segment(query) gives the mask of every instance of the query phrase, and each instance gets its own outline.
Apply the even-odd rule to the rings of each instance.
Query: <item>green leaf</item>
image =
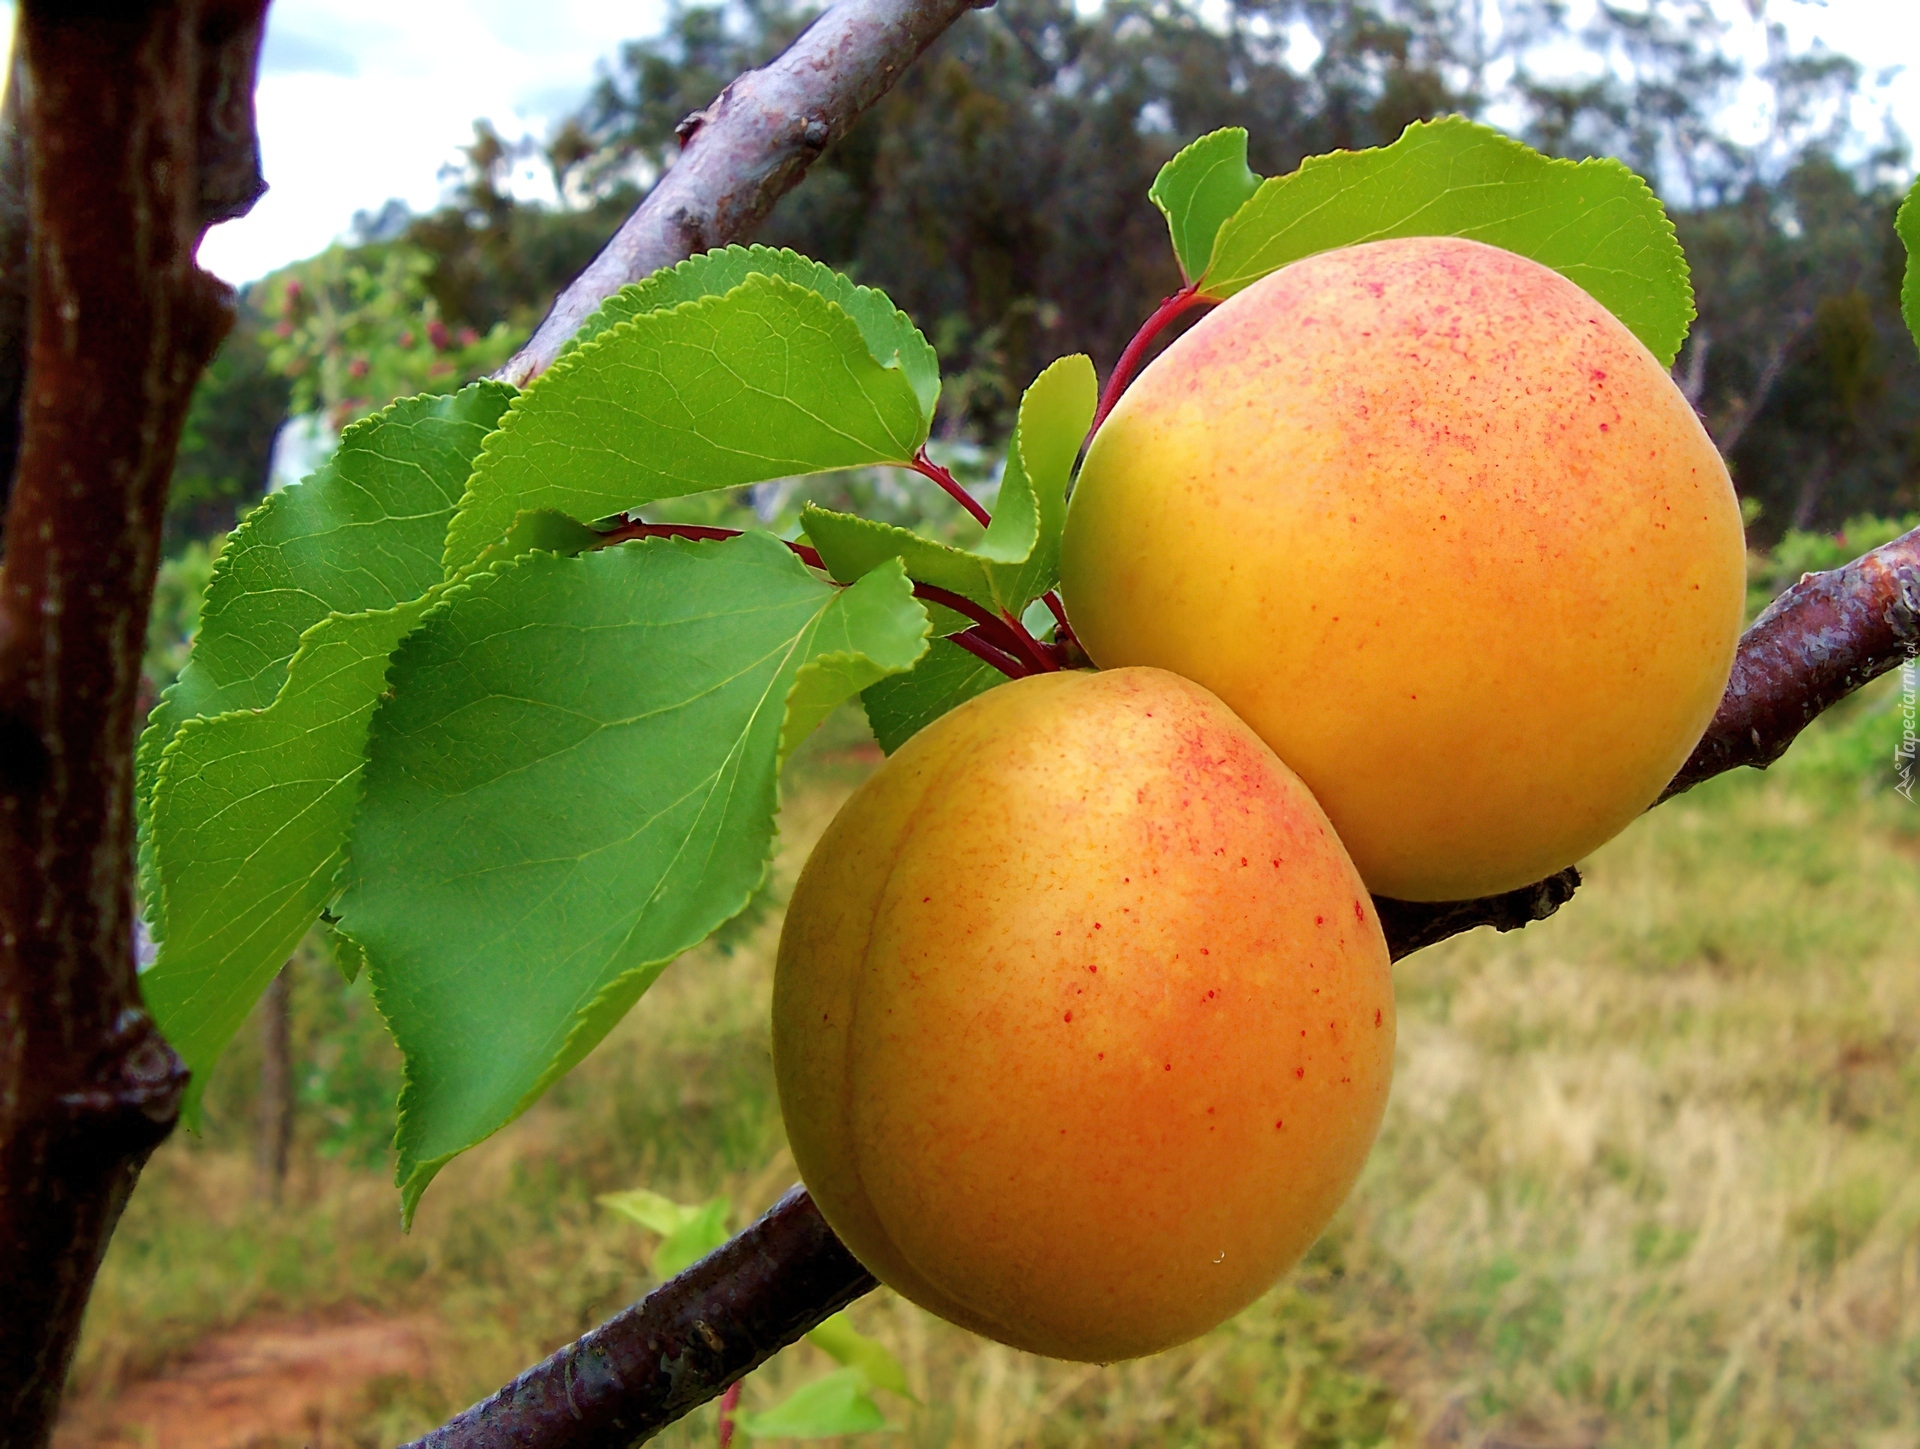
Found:
[[[716,1249],[728,1239],[727,1221],[730,1211],[730,1201],[722,1195],[697,1206],[685,1206],[644,1188],[598,1196],[596,1201],[662,1237],[650,1258],[650,1268],[660,1278],[669,1278]]]
[[[899,367],[912,384],[924,418],[931,420],[940,390],[939,362],[931,344],[881,290],[858,285],[834,269],[788,249],[735,245],[697,255],[616,292],[590,317],[562,350],[562,356],[627,319],[702,298],[723,295],[754,274],[777,276],[838,303],[857,324],[873,359],[884,367]]]
[[[1695,312],[1686,263],[1667,214],[1644,182],[1616,158],[1595,158],[1578,162],[1549,159],[1507,136],[1459,117],[1411,124],[1397,141],[1384,148],[1311,157],[1291,175],[1270,179],[1219,229],[1201,288],[1203,295],[1223,300],[1294,260],[1337,247],[1408,236],[1461,236],[1504,248],[1557,270],[1608,308],[1668,367],[1678,352]]]
[[[858,1368],[845,1368],[801,1387],[776,1407],[760,1414],[740,1415],[737,1420],[740,1430],[751,1437],[807,1439],[890,1431],[895,1427],[887,1423],[883,1414],[866,1392],[866,1377]]]
[[[364,954],[352,938],[337,930],[330,923],[324,935],[326,950],[346,984],[350,985],[354,983],[365,963]]]
[[[1057,359],[1035,379],[1023,395],[999,499],[1004,509],[1009,496],[1028,500],[1035,513],[1036,544],[1030,554],[1016,564],[989,564],[989,573],[998,607],[1017,619],[1030,601],[1058,583],[1059,547],[1064,520],[1066,490],[1097,405],[1098,384],[1090,358],[1077,354]]]
[[[498,537],[522,509],[550,509],[590,521],[661,499],[788,476],[872,464],[909,462],[927,436],[928,421],[906,373],[876,363],[854,318],[837,303],[784,279],[755,274],[721,297],[710,297],[634,316],[560,359],[511,406],[499,431],[488,439],[448,537],[445,561],[450,572]]]
[[[1057,583],[1058,551],[1066,487],[1097,402],[1097,383],[1090,359],[1077,354],[1056,360],[1032,383],[1023,397],[991,524],[977,548],[967,550],[929,540],[909,530],[807,504],[801,512],[802,528],[835,579],[853,581],[887,558],[900,558],[912,579],[957,593],[988,609],[1018,617],[1025,604]],[[972,621],[934,605],[934,632],[953,633]]]
[[[802,528],[834,579],[851,584],[887,560],[900,560],[911,579],[955,592],[986,608],[993,607],[993,594],[985,560],[976,553],[924,538],[908,529],[818,507],[810,503],[801,508]],[[933,634],[956,633],[974,622],[959,613],[934,603],[928,606]]]
[[[862,700],[871,728],[882,749],[890,755],[919,730],[972,697],[1007,681],[1007,676],[959,646],[944,639],[934,639],[926,655],[911,672],[880,681],[864,690]]]
[[[1163,166],[1147,194],[1167,219],[1173,246],[1185,279],[1192,284],[1206,271],[1218,230],[1256,191],[1262,180],[1247,164],[1247,131],[1234,126],[1209,133],[1191,143]]]
[[[888,1391],[913,1400],[902,1366],[892,1353],[879,1341],[861,1334],[854,1328],[846,1312],[835,1313],[807,1334],[808,1340],[831,1356],[837,1362],[862,1374],[868,1386]]]
[[[912,666],[924,650],[926,619],[897,563],[841,590],[812,576],[776,538],[754,533],[717,543],[646,539],[568,559],[535,554],[454,587],[394,656],[387,697],[378,709],[339,916],[365,951],[378,1003],[407,1059],[398,1143],[405,1214],[442,1164],[511,1120],[597,1043],[666,965],[744,907],[764,874],[771,849],[778,760],[800,728],[852,691]]]
[[[187,720],[163,753],[155,789],[152,832],[160,904],[167,927],[154,965],[139,977],[147,1009],[192,1073],[182,1117],[193,1126],[208,1073],[264,988],[332,897],[342,844],[353,816],[369,718],[383,683],[389,653],[420,619],[424,599],[381,612],[327,618],[307,632],[290,667],[286,686],[271,707]]]
[[[346,429],[331,460],[310,479],[269,497],[237,527],[221,554],[210,580],[194,648],[177,682],[164,693],[139,743],[137,767],[144,844],[160,756],[184,721],[240,709],[264,709],[278,696],[303,633],[328,616],[382,610],[418,597],[440,581],[445,536],[484,436],[496,426],[514,392],[501,384],[482,381],[452,396],[405,399]],[[151,850],[144,849],[145,884],[156,937],[166,934],[155,901]]]
[[[154,964],[139,979],[148,1009],[192,1073],[182,1115],[193,1126],[206,1076],[272,976],[331,899],[357,803],[369,722],[385,684],[389,655],[450,584],[393,609],[324,618],[304,633],[279,696],[264,710],[245,709],[186,721],[163,753],[155,785],[151,833],[160,913],[169,924]],[[598,537],[568,520],[529,515],[483,561],[488,564],[531,547],[577,547]]]
[[[1920,179],[1914,185],[1900,207],[1896,217],[1896,230],[1906,252],[1906,261],[1900,294],[1902,314],[1916,345],[1920,345]]]

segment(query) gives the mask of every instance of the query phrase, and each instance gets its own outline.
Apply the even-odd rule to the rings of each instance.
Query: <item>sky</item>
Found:
[[[509,141],[530,135],[540,141],[579,103],[622,40],[655,32],[666,12],[662,0],[284,0],[273,0],[258,89],[259,127],[269,192],[249,216],[212,229],[200,250],[201,263],[231,282],[243,282],[319,250],[348,229],[357,211],[377,212],[390,197],[425,211],[442,199],[442,168],[455,164],[477,118],[487,118]],[[1797,42],[1817,38],[1889,76],[1881,102],[1920,146],[1920,0],[1768,0],[1767,13],[1786,24]],[[551,197],[551,181],[537,160],[529,160],[514,177],[513,190],[523,197]],[[1745,12],[1750,0],[1720,0],[1730,15]],[[11,32],[12,6],[0,0],[0,22]]]

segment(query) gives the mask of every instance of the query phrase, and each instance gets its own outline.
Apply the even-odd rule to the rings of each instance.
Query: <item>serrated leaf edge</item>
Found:
[[[1639,198],[1651,201],[1656,216],[1655,239],[1675,265],[1681,288],[1684,312],[1677,342],[1665,357],[1644,338],[1640,339],[1666,367],[1670,368],[1698,313],[1690,269],[1670,214],[1644,178],[1614,156],[1590,157],[1578,161],[1544,155],[1518,139],[1460,114],[1410,122],[1397,139],[1384,146],[1357,150],[1341,149],[1306,158],[1294,171],[1265,179],[1252,196],[1218,230],[1207,268],[1197,285],[1201,294],[1220,302],[1303,256],[1244,278],[1232,278],[1234,292],[1216,293],[1207,289],[1224,241],[1237,221],[1269,191],[1303,174],[1340,162],[1342,158],[1385,152],[1419,134],[1446,128],[1467,128],[1511,150],[1519,156],[1544,163],[1549,170],[1612,170],[1628,177]],[[1340,246],[1359,245],[1381,237],[1360,236]],[[1414,233],[1410,235],[1458,235],[1452,232]]]
[[[893,315],[921,340],[935,366],[936,396],[923,405],[923,411],[930,416],[937,396],[939,382],[937,354],[916,324],[882,289],[859,283],[828,265],[788,247],[773,248],[759,243],[746,244],[732,243],[691,256],[635,282],[629,282],[601,303],[594,316],[618,300],[636,298],[650,281],[666,272],[678,274],[698,270],[704,259],[739,253],[773,255],[825,269],[843,277],[856,293],[879,299],[891,309]],[[876,363],[884,368],[904,371],[904,362],[899,348],[889,357],[882,357],[869,345],[867,351]],[[586,343],[579,342],[579,330],[561,348],[557,360],[598,339],[607,329],[602,329]],[[775,273],[749,271],[748,276],[761,275],[806,287],[790,278]],[[656,306],[622,319],[628,321],[670,308]],[[817,288],[805,287],[830,302],[839,305],[836,299]],[[590,316],[582,325],[581,331],[593,321]],[[707,293],[707,297],[725,295],[721,293]],[[702,297],[688,301],[706,300]]]
[[[395,1126],[396,1184],[402,1197],[402,1228],[409,1231],[425,1189],[446,1164],[511,1124],[598,1045],[667,968],[739,914],[765,884],[777,853],[780,838],[776,806],[758,876],[703,936],[659,959],[640,963],[616,975],[577,1010],[554,1059],[496,1127],[473,1142],[434,1158],[407,1159],[400,1146],[409,1112],[409,1098],[417,1086],[410,1057],[403,1052],[402,1081]],[[431,618],[450,609],[459,592],[506,565],[522,565],[531,553],[550,551],[530,550],[445,585],[446,593],[422,614],[415,631],[425,627]],[[738,539],[709,540],[651,538],[624,541],[614,549],[673,547],[700,554],[734,545]],[[790,699],[808,665],[835,657],[850,659],[867,657],[836,650],[799,667],[782,698],[781,740],[784,745]],[[382,983],[384,975],[367,956],[369,985],[383,1020],[388,1019]],[[629,998],[601,1025],[598,1018],[602,1008],[630,992]],[[822,615],[838,595],[830,584],[819,611]],[[353,838],[350,834],[341,862],[342,872],[351,858]],[[776,779],[788,752],[783,748],[777,758]]]
[[[537,398],[543,387],[590,363],[598,349],[612,345],[613,339],[638,331],[643,324],[663,315],[679,314],[721,302],[759,284],[788,288],[815,296],[852,326],[870,360],[874,357],[855,319],[836,301],[815,290],[767,273],[751,273],[743,282],[722,294],[705,296],[641,313],[617,323],[555,360],[538,379],[512,396],[498,426],[483,438],[465,489],[448,525],[442,568],[451,576],[466,559],[456,559],[454,539],[461,520],[478,501],[473,488],[498,438],[512,428],[514,419],[523,411],[529,398]],[[930,434],[931,418],[923,415],[919,435],[900,463],[905,465]],[[908,381],[896,362],[892,365],[873,360],[885,370],[901,372],[902,381]],[[497,540],[489,539],[481,545],[482,550]]]

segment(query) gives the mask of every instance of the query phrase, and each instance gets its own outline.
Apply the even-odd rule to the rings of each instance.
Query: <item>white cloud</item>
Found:
[[[541,0],[536,6],[507,0],[276,0],[270,11],[258,95],[263,164],[271,190],[249,216],[213,229],[200,250],[203,264],[232,282],[252,279],[286,262],[319,251],[345,230],[357,210],[375,211],[390,197],[422,210],[440,201],[442,167],[456,163],[477,118],[487,118],[509,141],[528,135],[541,140],[593,85],[597,63],[613,55],[621,41],[656,31],[665,10],[659,0],[616,6],[600,0]],[[517,189],[535,194],[550,186],[540,168],[529,165],[516,176]]]

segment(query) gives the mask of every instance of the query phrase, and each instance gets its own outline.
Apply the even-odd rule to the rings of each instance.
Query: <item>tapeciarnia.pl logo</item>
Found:
[[[1911,803],[1913,799],[1916,753],[1916,693],[1920,686],[1920,646],[1910,646],[1906,657],[1900,667],[1900,693],[1899,712],[1902,724],[1899,741],[1895,746],[1893,762],[1896,774],[1895,791]]]

